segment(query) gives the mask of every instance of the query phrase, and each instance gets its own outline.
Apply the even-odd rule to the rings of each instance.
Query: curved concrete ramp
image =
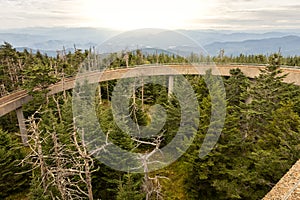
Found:
[[[133,68],[126,68],[104,71],[103,73],[98,71],[94,72],[88,72],[76,77],[76,80],[83,80],[87,79],[90,83],[94,83],[125,78],[135,77],[156,76],[169,76],[169,83],[172,82],[172,76],[181,75],[204,75],[210,69],[213,75],[228,76],[230,75],[230,70],[238,68],[247,76],[251,78],[258,76],[260,72],[265,66],[251,65],[234,65],[230,64],[222,65],[211,65],[203,64],[195,65],[183,64],[181,65],[147,65],[137,66]],[[26,144],[27,140],[27,136],[22,109],[23,105],[29,102],[33,98],[24,90],[22,91],[17,91],[7,96],[0,98],[0,117],[5,115],[15,110],[17,113],[22,140]],[[75,87],[75,78],[73,77],[57,83],[49,87],[49,95],[55,94]],[[283,80],[288,83],[293,83],[296,85],[300,85],[300,69],[290,68],[283,68],[283,72],[289,75]]]
[[[207,70],[212,69],[212,74],[216,75],[227,76],[231,75],[229,70],[239,68],[247,77],[253,78],[259,75],[260,71],[265,66],[245,65],[219,65],[215,66],[205,65],[152,65],[148,66],[138,66],[134,68],[127,68],[112,70],[105,71],[104,73],[96,72],[89,72],[84,74],[76,78],[83,79],[88,79],[90,83],[94,83],[99,82],[131,77],[156,76],[163,75],[167,76],[178,75],[203,75]],[[18,91],[9,95],[0,98],[0,117],[10,112],[18,109],[31,100],[31,97],[24,91]],[[74,88],[75,82],[75,78],[69,78],[63,82],[59,82],[49,87],[50,92],[49,93],[50,95]],[[283,80],[288,83],[293,83],[296,85],[300,85],[300,69],[288,68],[282,68],[284,73],[289,75]],[[99,78],[101,74],[101,79]]]
[[[263,199],[264,200],[300,200],[300,160],[298,160],[293,166],[280,180],[273,188]]]

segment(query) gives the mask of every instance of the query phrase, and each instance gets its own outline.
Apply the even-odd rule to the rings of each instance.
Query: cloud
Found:
[[[245,20],[254,20],[252,19],[260,20],[264,23],[267,23],[272,24],[277,21],[281,20],[288,23],[293,23],[298,22],[300,18],[300,14],[299,10],[300,6],[297,6],[293,7],[284,7],[280,9],[271,9],[251,10],[246,10],[236,11],[232,13],[237,17],[241,17]]]
[[[75,6],[79,7],[78,0],[29,0],[24,1],[22,0],[0,0],[0,22],[2,26],[1,28],[16,28],[38,26],[61,26],[76,25],[77,22],[81,22],[82,19],[77,13],[78,8]]]
[[[145,17],[146,13],[147,5],[138,4],[135,8],[142,8],[134,12],[129,9],[124,11],[123,7],[129,4],[128,2],[114,3],[107,3],[107,0],[13,0],[0,0],[0,22],[3,28],[10,28],[32,26],[89,26],[92,18],[99,17],[94,21],[101,22],[105,22],[104,24],[108,26],[115,21],[121,23],[119,19],[109,16],[112,12],[118,10],[130,13],[138,13],[141,18],[149,19],[148,21],[155,19],[166,20],[165,24],[170,23],[169,18],[173,19],[175,25],[178,24],[179,28],[183,28],[190,27],[195,29],[200,28],[215,28],[238,29],[273,28],[290,28],[299,29],[300,25],[300,2],[297,0],[271,0],[238,0],[234,1],[230,0],[210,0],[207,7],[208,1],[202,0],[197,0],[197,4],[195,0],[186,0],[179,3],[175,1],[169,5],[167,3],[157,5],[168,5],[169,11],[163,7],[156,10],[156,4],[149,2],[151,13],[149,18]],[[107,5],[111,5],[113,10],[105,9]],[[84,10],[88,7],[90,9],[94,7],[94,11]],[[167,14],[173,10],[173,15]],[[173,3],[179,6],[172,7]],[[129,8],[135,7],[132,4]],[[183,20],[186,24],[180,23]],[[138,19],[135,15],[133,19]],[[147,20],[142,21],[147,23]]]
[[[239,0],[235,1],[227,0],[218,0],[217,4],[216,2],[215,12],[204,18],[199,18],[193,19],[187,22],[193,24],[193,27],[201,26],[211,28],[238,29],[300,29],[300,2],[293,0],[288,0],[284,1],[274,0],[271,2],[268,0]]]

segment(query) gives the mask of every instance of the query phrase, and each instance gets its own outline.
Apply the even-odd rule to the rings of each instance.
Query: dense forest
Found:
[[[107,138],[100,138],[100,145],[96,153],[88,151],[90,144],[81,138],[89,137],[93,138],[94,130],[88,130],[92,123],[83,125],[84,129],[76,129],[75,125],[87,122],[73,117],[74,109],[72,105],[75,93],[69,92],[47,96],[47,87],[65,78],[75,76],[82,63],[93,59],[94,55],[92,49],[86,50],[75,49],[74,53],[64,52],[54,57],[49,57],[38,52],[34,54],[26,50],[18,52],[8,42],[0,46],[0,95],[4,96],[14,91],[24,89],[33,95],[33,100],[27,104],[23,108],[29,135],[28,146],[23,146],[18,131],[16,114],[12,112],[0,118],[0,199],[107,199],[111,200],[168,199],[207,199],[211,200],[234,199],[256,200],[262,198],[300,157],[300,87],[292,84],[284,83],[283,78],[287,75],[282,73],[281,65],[300,66],[300,57],[282,57],[278,52],[271,55],[241,55],[237,57],[227,56],[221,51],[218,57],[210,57],[193,54],[187,57],[164,53],[144,54],[141,49],[132,52],[112,53],[106,57],[107,68],[112,69],[129,67],[146,64],[165,63],[213,62],[218,63],[247,63],[266,64],[266,66],[255,79],[247,78],[239,69],[230,70],[231,76],[222,78],[226,92],[226,117],[224,126],[216,146],[207,156],[199,158],[199,151],[211,123],[220,123],[211,119],[212,111],[212,97],[207,86],[207,80],[214,84],[214,78],[208,70],[204,76],[184,76],[195,92],[198,104],[196,109],[199,113],[199,118],[194,120],[199,124],[198,128],[188,127],[194,138],[192,144],[177,161],[162,169],[141,173],[134,173],[118,171],[100,162],[98,158],[107,156],[105,150],[110,142],[129,152],[140,153],[148,153],[164,147],[173,140],[181,123],[181,109],[185,109],[189,102],[187,97],[186,104],[180,104],[183,98],[175,95],[170,96],[166,87],[156,84],[146,84],[133,91],[130,97],[130,119],[142,126],[146,126],[161,118],[161,113],[157,112],[150,116],[151,106],[159,104],[166,112],[166,120],[161,130],[147,139],[129,133],[127,129],[121,129],[114,119],[114,111],[122,108],[112,104],[112,98],[117,81],[109,81],[98,84],[96,95],[90,100],[95,108],[100,125]],[[78,92],[79,98],[90,98],[88,94]],[[157,82],[165,82],[167,77],[157,76]],[[86,109],[77,111],[89,116]],[[89,92],[87,84],[80,87],[86,87],[84,92]],[[117,158],[114,162],[128,162]],[[42,90],[34,91],[35,87]],[[123,125],[128,126],[126,120]]]

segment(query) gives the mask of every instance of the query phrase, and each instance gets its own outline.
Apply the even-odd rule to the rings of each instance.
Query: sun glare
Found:
[[[143,28],[166,28],[173,29],[188,26],[188,22],[192,19],[199,18],[204,18],[208,15],[212,8],[212,4],[207,1],[206,2],[199,0],[173,1],[169,1],[153,0],[149,1],[131,0],[124,1],[114,0],[106,1],[90,0],[84,2],[82,10],[86,22],[89,26],[106,27],[115,29],[124,30]]]

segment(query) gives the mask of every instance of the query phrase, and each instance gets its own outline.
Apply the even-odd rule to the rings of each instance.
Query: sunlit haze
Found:
[[[214,2],[210,1],[205,2],[197,0],[179,1],[162,1],[160,0],[144,1],[137,0],[123,1],[114,0],[103,3],[103,1],[91,0],[89,4],[84,4],[83,15],[89,19],[87,22],[89,26],[95,26],[108,27],[118,29],[130,29],[150,27],[151,28],[176,28],[183,27],[188,28],[192,25],[191,20],[198,18],[205,18],[213,12]]]
[[[300,3],[296,0],[288,0],[284,1],[274,0],[271,2],[268,0],[239,0],[235,1],[229,0],[186,0],[182,1],[158,0],[145,1],[139,0],[129,0],[125,1],[115,0],[46,0],[29,0],[25,1],[21,0],[0,0],[1,29],[11,28],[32,27],[38,26],[47,27],[61,26],[74,27],[101,27],[122,30],[127,30],[141,28],[191,29],[231,29],[235,30],[242,29],[297,29],[300,24]]]

